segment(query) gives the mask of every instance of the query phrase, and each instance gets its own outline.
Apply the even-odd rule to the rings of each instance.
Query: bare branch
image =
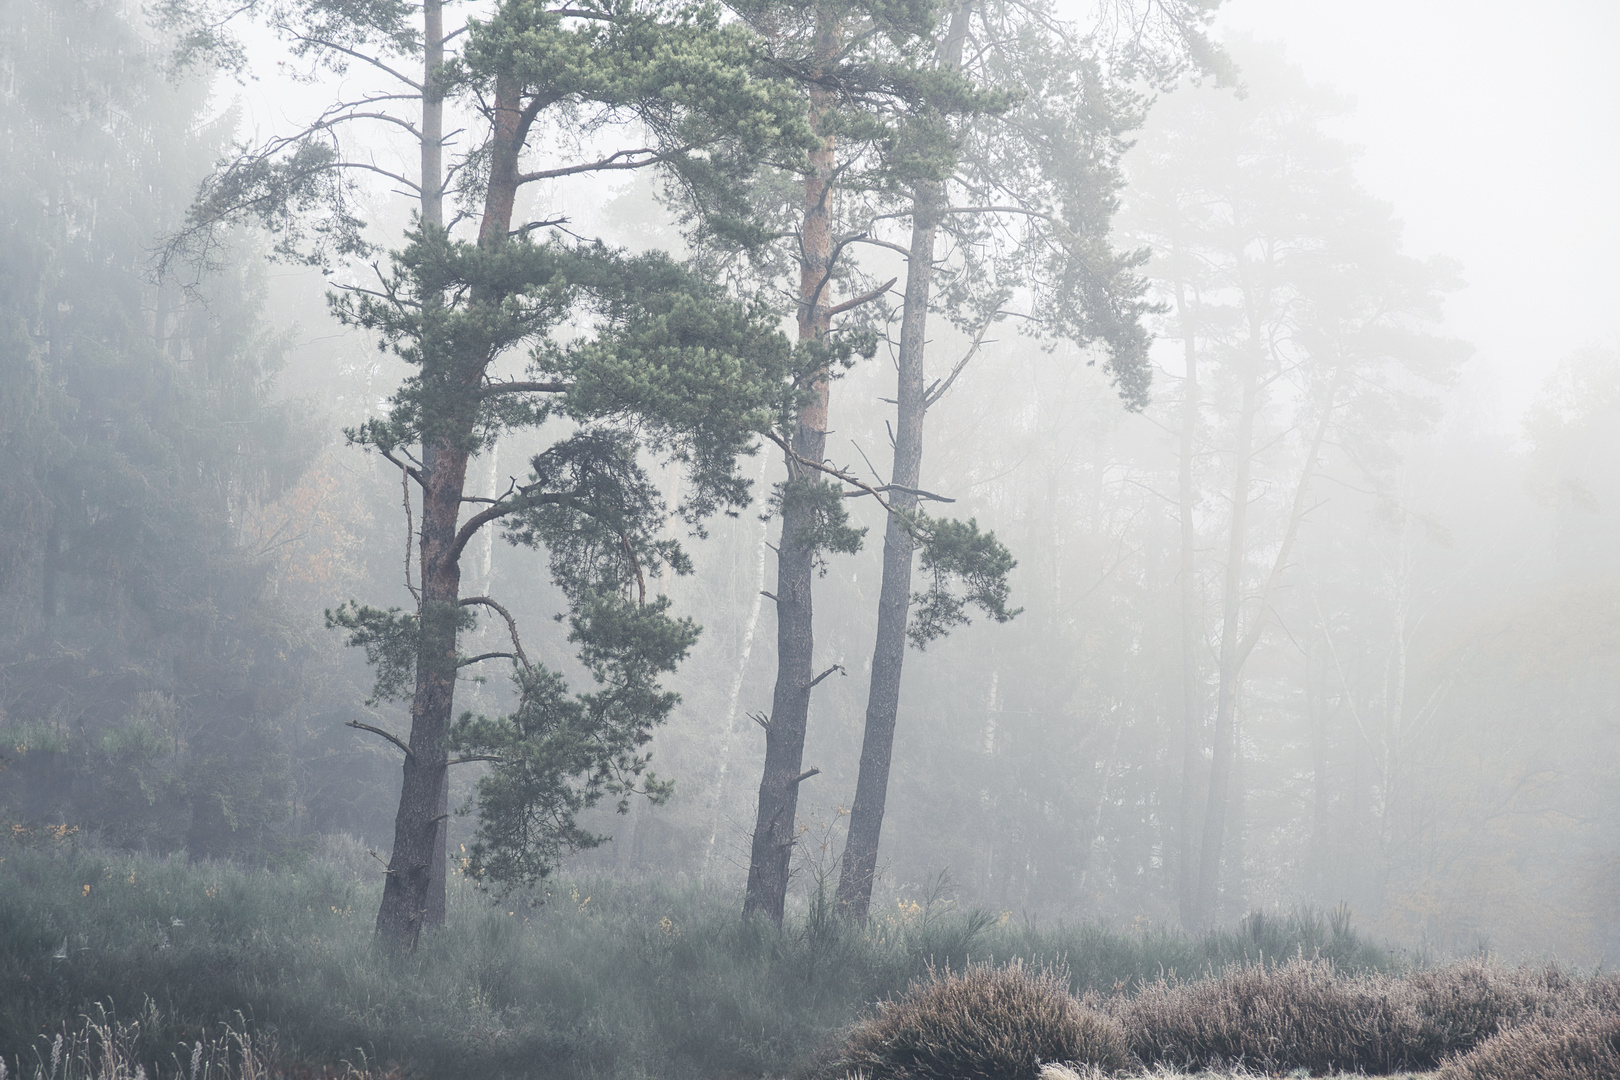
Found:
[[[895,243],[866,236],[853,238],[850,243],[862,243],[889,249],[899,253],[909,259],[911,253],[908,248]]]
[[[460,660],[457,664],[458,669],[486,660],[498,658],[504,658],[522,661],[516,653],[503,651],[490,651]]]
[[[280,28],[296,40],[337,52],[371,65],[385,72],[419,92],[423,91],[423,86],[376,58],[328,40],[299,33],[292,28],[283,24]]]
[[[395,745],[405,753],[408,758],[414,760],[414,754],[408,744],[395,735],[383,729],[354,720],[346,721],[346,726],[356,729],[367,731],[382,737]]]
[[[805,467],[814,469],[859,489],[876,498],[886,511],[893,512],[893,508],[889,501],[883,497],[881,490],[840,469],[804,457],[793,450],[788,442],[775,432],[767,432],[766,437],[780,447],[788,457],[789,461]]]
[[[924,409],[930,408],[946,393],[981,347],[984,341],[984,335],[997,318],[1005,313],[998,310],[990,315],[979,328],[967,353],[958,361],[949,374],[942,382],[938,382],[924,394]]]
[[[453,561],[459,559],[466,545],[483,526],[518,509],[524,505],[544,504],[560,502],[563,497],[553,494],[545,494],[535,497],[526,504],[515,501],[509,501],[495,504],[468,519],[458,532],[448,554],[448,558]],[[523,488],[518,491],[519,496],[527,496],[531,488]]]
[[[668,160],[672,157],[692,149],[690,145],[659,153],[653,148],[639,148],[620,151],[596,161],[582,164],[520,174],[517,179],[519,185],[534,181],[596,171],[637,169]],[[629,160],[637,155],[651,155],[635,160]]]
[[[871,291],[845,301],[829,309],[827,313],[829,317],[851,310],[878,298],[885,293],[897,282],[898,278],[892,278],[887,282]]]
[[[797,775],[792,781],[795,786],[814,776],[820,774],[821,770],[817,767],[813,767]]]
[[[515,656],[526,668],[531,666],[522,647],[519,639],[516,621],[508,609],[488,596],[479,596],[461,598],[460,605],[465,606],[479,605],[488,607],[500,614],[507,623],[514,650]]]
[[[447,760],[446,765],[454,765],[479,761],[499,763],[506,760],[498,755],[480,754],[467,755]]]
[[[803,689],[806,691],[812,689],[822,681],[835,672],[845,675],[848,673],[843,666],[838,664],[834,664],[817,676],[808,684]]]
[[[412,582],[411,575],[411,567],[414,531],[414,526],[409,486],[410,469],[402,463],[393,458],[385,452],[386,456],[402,469],[402,501],[407,523],[406,540],[404,560],[404,577],[407,588],[417,602],[419,609],[421,604],[421,595]],[[417,479],[421,483],[421,476],[418,472]]]

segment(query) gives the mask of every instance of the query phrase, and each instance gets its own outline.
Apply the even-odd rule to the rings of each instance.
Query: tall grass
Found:
[[[1094,926],[1036,928],[1011,919],[912,905],[878,913],[864,930],[835,918],[823,895],[783,927],[739,918],[740,899],[728,893],[609,881],[559,883],[540,907],[495,904],[470,889],[453,890],[449,927],[426,937],[415,955],[392,954],[372,934],[377,889],[329,866],[279,873],[68,848],[0,847],[0,1056],[27,1061],[62,1025],[103,1005],[143,1012],[148,1076],[173,1074],[172,1052],[240,1014],[289,1063],[405,1063],[413,1076],[738,1078],[790,1074],[872,1002],[899,994],[929,969],[1014,959],[1068,971],[1074,991],[1140,987],[1171,973],[1187,979],[1239,962],[1260,963],[1321,954],[1350,969],[1384,966],[1389,959],[1328,919],[1305,912],[1195,939],[1168,932],[1116,933]]]

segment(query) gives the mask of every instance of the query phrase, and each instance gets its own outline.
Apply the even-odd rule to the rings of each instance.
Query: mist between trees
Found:
[[[1603,957],[1620,949],[1617,738],[1620,354],[1595,348],[1569,356],[1518,428],[1485,415],[1442,307],[1467,269],[1404,251],[1398,212],[1356,181],[1354,152],[1329,134],[1343,102],[1262,42],[1210,43],[1211,4],[1106,5],[1071,24],[1036,5],[580,5],[266,4],[242,10],[17,0],[4,10],[5,245],[0,260],[0,808],[17,838],[83,836],[110,847],[283,867],[339,858],[385,884],[378,930],[407,948],[444,921],[447,880],[538,898],[558,871],[731,890],[740,917],[776,920],[811,897],[854,918],[941,901],[1034,919],[1204,931],[1280,905],[1348,906],[1360,927],[1408,948]],[[309,126],[269,135],[242,126],[232,79],[273,79]]]

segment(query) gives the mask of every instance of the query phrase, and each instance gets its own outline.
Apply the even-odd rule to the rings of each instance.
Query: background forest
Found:
[[[1120,130],[1114,249],[1141,252],[1152,381],[1140,411],[1126,407],[1104,344],[1045,332],[1040,288],[1003,266],[998,323],[937,319],[929,336],[931,383],[970,356],[929,413],[920,483],[1010,551],[1010,622],[982,616],[906,656],[872,911],[906,911],[942,901],[1037,925],[1096,923],[1131,931],[1232,925],[1255,912],[1347,906],[1361,931],[1413,952],[1555,955],[1585,963],[1620,957],[1620,579],[1620,351],[1596,345],[1563,357],[1537,399],[1506,424],[1488,406],[1444,311],[1466,268],[1407,252],[1398,210],[1364,187],[1334,121],[1351,105],[1291,64],[1281,46],[1232,35],[1223,44],[1238,83],[1215,69],[1138,85]],[[237,223],[206,262],[157,274],[154,260],[241,134],[232,79],[204,65],[175,76],[164,39],[133,7],[82,0],[11,0],[0,12],[0,116],[7,176],[0,203],[0,811],[17,845],[71,843],[286,871],[322,863],[373,887],[381,882],[400,796],[400,750],[353,724],[404,732],[411,704],[374,695],[374,673],[322,614],[351,599],[408,608],[412,554],[398,468],[343,435],[383,409],[407,371],[368,328],[332,320],[327,288],[368,280],[368,259],[337,254],[322,268],[266,260],[282,233]],[[766,746],[759,724],[777,671],[773,586],[782,457],[770,444],[738,465],[756,498],[696,538],[672,511],[647,543],[680,538],[693,566],[649,563],[641,585],[703,630],[665,686],[680,698],[644,749],[672,795],[581,808],[579,826],[612,841],[562,858],[558,879],[691,886],[741,907]],[[887,519],[872,497],[845,500],[865,549],[822,554],[815,670],[832,669],[809,702],[788,907],[810,911],[832,893],[859,769]],[[865,314],[875,350],[834,381],[825,458],[871,484],[890,451],[900,317],[894,293]],[[462,554],[462,593],[505,597],[531,655],[588,684],[559,612],[572,601],[523,547],[489,530]],[[569,228],[642,252],[693,253],[676,205],[641,173],[625,173],[568,205]],[[554,419],[473,453],[467,489],[495,498],[564,422]],[[477,762],[450,773],[451,880],[476,839]],[[459,673],[457,708],[491,716],[520,707],[509,679]],[[348,194],[396,248],[408,211],[379,178]],[[506,626],[491,617],[462,635],[465,655],[505,650]],[[646,460],[649,488],[672,507],[683,497],[679,470]],[[850,279],[876,285],[901,269],[879,248]],[[539,186],[518,216],[548,219],[561,185]],[[534,905],[570,886],[550,881],[526,891]]]

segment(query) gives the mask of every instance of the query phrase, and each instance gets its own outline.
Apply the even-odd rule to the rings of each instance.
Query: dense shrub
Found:
[[[876,1080],[1036,1080],[1044,1063],[1059,1062],[1095,1067],[1112,1074],[1131,1063],[1122,1032],[1116,1021],[1079,1004],[1068,992],[1066,979],[1050,971],[1030,971],[1017,961],[1007,966],[971,965],[959,974],[933,972],[901,998],[880,1005],[875,1014],[857,1023],[849,1033],[838,1061],[840,1069]]]
[[[1372,976],[1340,976],[1326,962],[1301,960],[1274,968],[1244,966],[1196,983],[1158,981],[1116,1009],[1132,1050],[1145,1061],[1192,1067],[1244,1064],[1272,1070],[1352,1071],[1385,1072],[1410,1067],[1409,1051],[1420,1029],[1420,1017],[1403,995],[1388,993],[1391,981]]]
[[[1477,1048],[1448,1062],[1439,1072],[1436,1080],[1612,1080],[1620,1075],[1620,1013],[1587,1007],[1556,1016],[1543,1016],[1507,1029],[1480,1044]]]
[[[1158,981],[1115,1008],[1133,1051],[1145,1061],[1191,1067],[1244,1064],[1272,1070],[1357,1071],[1376,1073],[1435,1068],[1445,1057],[1471,1049],[1511,1025],[1590,1006],[1596,999],[1620,997],[1612,980],[1575,981],[1557,967],[1509,969],[1476,960],[1399,976],[1342,973],[1323,961],[1302,959],[1275,967],[1243,966],[1199,982]]]

